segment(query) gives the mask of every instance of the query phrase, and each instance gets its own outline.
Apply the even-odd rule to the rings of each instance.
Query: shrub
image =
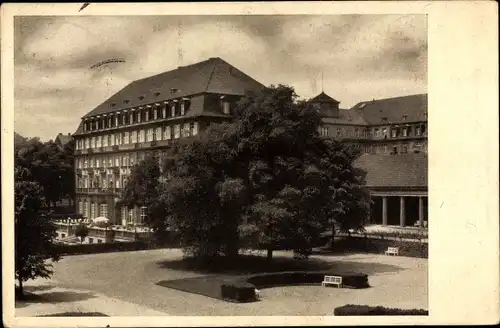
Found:
[[[255,286],[249,283],[237,281],[232,282],[224,283],[221,286],[221,295],[222,299],[231,301],[242,302],[250,302],[256,300],[255,290]]]
[[[374,307],[363,305],[355,305],[349,304],[334,309],[334,315],[339,316],[359,316],[382,315],[428,315],[428,311],[421,309],[407,309],[387,308],[380,306]]]

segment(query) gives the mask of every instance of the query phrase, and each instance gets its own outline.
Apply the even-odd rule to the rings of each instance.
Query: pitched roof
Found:
[[[121,90],[88,113],[83,117],[88,117],[124,109],[187,96],[202,93],[218,93],[240,95],[244,95],[247,89],[261,89],[263,85],[226,62],[220,58],[216,57],[187,66],[182,66],[176,69],[132,82]]]
[[[323,123],[332,124],[337,124],[360,125],[366,125],[366,123],[361,115],[357,112],[352,110],[344,109],[339,109],[338,114],[340,115],[337,117],[332,117],[331,115],[327,117],[323,117],[322,120]]]
[[[59,133],[55,139],[55,141],[59,140],[59,144],[60,142],[61,146],[63,146],[68,143],[72,139],[71,135],[65,135],[61,133]]]
[[[426,115],[427,111],[427,94],[416,94],[418,95],[413,95],[391,98],[360,102],[350,109],[357,111],[369,125],[392,123],[401,123],[412,122],[427,121]]]
[[[408,154],[391,155],[365,154],[360,156],[355,162],[355,166],[365,171],[366,173],[365,179],[367,187],[405,187],[420,188],[428,186],[428,161],[426,153],[410,153]]]
[[[313,98],[308,101],[313,102],[333,102],[338,104],[339,102],[325,93],[323,92],[320,93],[320,94]]]

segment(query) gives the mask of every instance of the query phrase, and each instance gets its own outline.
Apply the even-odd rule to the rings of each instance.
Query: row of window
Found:
[[[354,137],[361,138],[374,137],[379,138],[384,137],[388,137],[388,131],[390,131],[390,138],[405,137],[412,136],[412,131],[414,136],[420,136],[425,134],[426,128],[426,124],[418,124],[420,125],[410,126],[410,125],[401,127],[379,128],[365,129],[367,128],[356,128],[352,129],[346,128],[336,128],[336,132],[334,136],[338,137]],[[330,133],[330,128],[324,126],[319,129],[320,136],[333,136]]]
[[[140,123],[153,121],[159,119],[163,119],[173,117],[184,116],[188,108],[190,103],[188,99],[179,100],[175,100],[169,104],[157,105],[153,107],[152,105],[147,105],[146,108],[141,108],[125,110],[114,113],[100,115],[89,119],[84,120],[83,130],[84,132],[95,131],[103,129],[119,127]]]
[[[115,167],[129,167],[133,166],[137,164],[141,161],[145,159],[148,154],[155,153],[158,157],[158,162],[161,168],[163,159],[166,155],[165,151],[146,152],[142,151],[143,152],[133,152],[116,154],[87,156],[77,157],[75,160],[75,164],[76,168],[80,169],[95,168],[103,168],[103,169]]]
[[[131,144],[154,141],[177,139],[183,137],[196,136],[198,133],[198,122],[192,122],[190,123],[178,124],[171,126],[161,126],[153,128],[122,132],[106,135],[83,138],[76,141],[76,150],[88,149],[112,146],[118,145]]]
[[[423,152],[427,152],[427,143],[422,144],[417,142],[415,143],[405,143],[398,145],[370,145],[364,146],[364,152],[368,154],[403,154],[415,151],[417,150]]]
[[[78,201],[78,212],[86,218],[93,219],[99,217],[104,217],[109,219],[108,214],[108,205],[105,203],[99,204],[95,202],[87,201]],[[133,224],[131,223],[142,224],[145,222],[147,214],[147,207],[139,207],[139,215],[137,218],[135,211],[126,207],[121,207],[121,217],[122,225]]]

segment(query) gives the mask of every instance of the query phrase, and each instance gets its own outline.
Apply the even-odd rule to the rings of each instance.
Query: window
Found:
[[[149,109],[146,109],[145,114],[145,121],[149,121],[150,117],[149,113]]]
[[[125,125],[127,124],[127,116],[125,112],[122,116],[122,124]]]
[[[402,131],[403,137],[406,137],[407,135],[407,128],[403,128]]]
[[[93,240],[95,239],[89,237],[88,241],[89,239],[89,244],[93,244]]]
[[[107,219],[108,215],[108,205],[106,204],[101,204],[100,207],[100,216],[106,217]]]
[[[172,103],[171,106],[171,117],[175,117],[175,103]]]
[[[185,115],[185,101],[182,101],[180,105],[180,115],[183,116]]]
[[[329,135],[328,128],[329,127],[322,127],[321,130],[320,135],[323,136],[327,136]]]
[[[420,136],[421,134],[421,127],[420,126],[416,126],[416,130],[415,131],[417,132],[415,132],[417,136]]]
[[[146,141],[149,142],[149,141],[153,141],[153,128],[149,128],[147,131]]]
[[[393,154],[398,154],[398,151],[397,146],[393,146]]]
[[[139,223],[142,224],[145,222],[147,215],[147,207],[144,207],[144,206],[140,208],[140,218]]]
[[[137,143],[137,131],[132,131],[130,134],[130,142],[133,143]]]
[[[359,138],[360,137],[360,133],[359,128],[355,128],[355,136]]]
[[[141,112],[143,112],[139,109],[137,113],[137,122],[140,123],[141,121]]]
[[[145,130],[140,130],[139,133],[139,142],[144,142],[145,140]]]
[[[121,133],[117,133],[119,134],[115,134],[115,144],[117,145],[121,145],[122,143],[121,137]]]
[[[402,147],[402,153],[407,153],[408,152],[408,148],[407,144],[404,144]]]
[[[229,115],[230,113],[230,103],[226,101],[224,101],[222,105],[223,109],[223,113]]]
[[[109,139],[108,135],[104,135],[106,136],[103,136],[103,147],[107,147],[108,145],[108,139]]]
[[[130,124],[134,124],[134,119],[135,115],[134,112],[131,112],[130,115]]]
[[[89,205],[87,201],[85,202],[84,203],[84,216],[85,218],[89,218],[89,208],[88,204]]]
[[[95,218],[97,213],[96,212],[96,205],[95,203],[91,203],[91,219],[94,219]]]
[[[123,166],[128,166],[129,162],[129,155],[127,154],[122,156],[122,160]]]
[[[388,150],[388,146],[386,145],[384,145],[384,153],[387,154]]]
[[[84,209],[83,206],[83,201],[79,201],[78,204],[78,213],[83,215],[84,211],[83,213]]]
[[[193,122],[192,124],[191,122],[191,135],[194,136],[198,134],[198,124],[197,122]]]
[[[128,132],[124,132],[123,135],[123,143],[125,144],[129,144],[130,137],[130,133]]]
[[[120,157],[119,155],[115,155],[115,166],[118,167],[120,166]]]
[[[108,127],[112,127],[112,125],[113,121],[111,115],[108,119]]]
[[[112,167],[113,165],[113,157],[110,155],[108,158],[108,167]]]
[[[426,124],[422,124],[421,128],[422,132],[422,134],[425,134],[426,132]]]
[[[96,157],[96,168],[99,168],[101,163],[100,157]]]
[[[190,133],[190,124],[188,123],[184,123],[182,134],[183,137],[189,137]]]
[[[341,136],[341,133],[340,128],[337,128],[336,131],[336,136],[339,137]]]
[[[126,224],[128,220],[128,208],[124,206],[122,207],[121,208],[121,217],[122,225],[126,225]]]
[[[162,140],[162,129],[161,127],[157,127],[156,129],[155,136],[155,140]]]
[[[180,125],[178,124],[174,126],[174,138],[179,138],[180,136]]]
[[[115,182],[115,188],[119,189],[120,187],[120,179],[116,179]]]
[[[153,119],[156,120],[158,119],[158,111],[155,107],[155,109],[153,109]]]
[[[382,131],[382,135],[383,137],[387,137],[387,128],[383,128]]]
[[[135,223],[134,220],[135,222],[134,217],[134,213],[133,209],[129,209],[128,212],[128,222],[131,223]]]
[[[130,165],[133,166],[135,165],[136,161],[136,155],[137,157],[136,153],[131,153],[130,156]]]
[[[395,128],[391,129],[391,136],[392,138],[396,138],[397,136],[397,130],[398,129]]]
[[[167,140],[171,139],[171,127],[169,126],[165,126],[164,129],[164,137],[163,139]]]

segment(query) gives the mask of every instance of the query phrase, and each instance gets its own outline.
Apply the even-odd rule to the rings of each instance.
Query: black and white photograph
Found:
[[[12,274],[14,317],[82,317],[267,317],[401,317],[428,318],[430,310],[429,250],[434,227],[445,223],[439,211],[430,211],[430,145],[444,134],[431,135],[429,73],[429,16],[425,13],[340,13],[252,14],[215,12],[174,14],[151,10],[148,14],[93,14],[94,3],[73,3],[72,15],[15,15],[12,21],[13,157],[10,175],[13,179],[13,243]],[[433,206],[442,208],[445,201],[437,200]]]

